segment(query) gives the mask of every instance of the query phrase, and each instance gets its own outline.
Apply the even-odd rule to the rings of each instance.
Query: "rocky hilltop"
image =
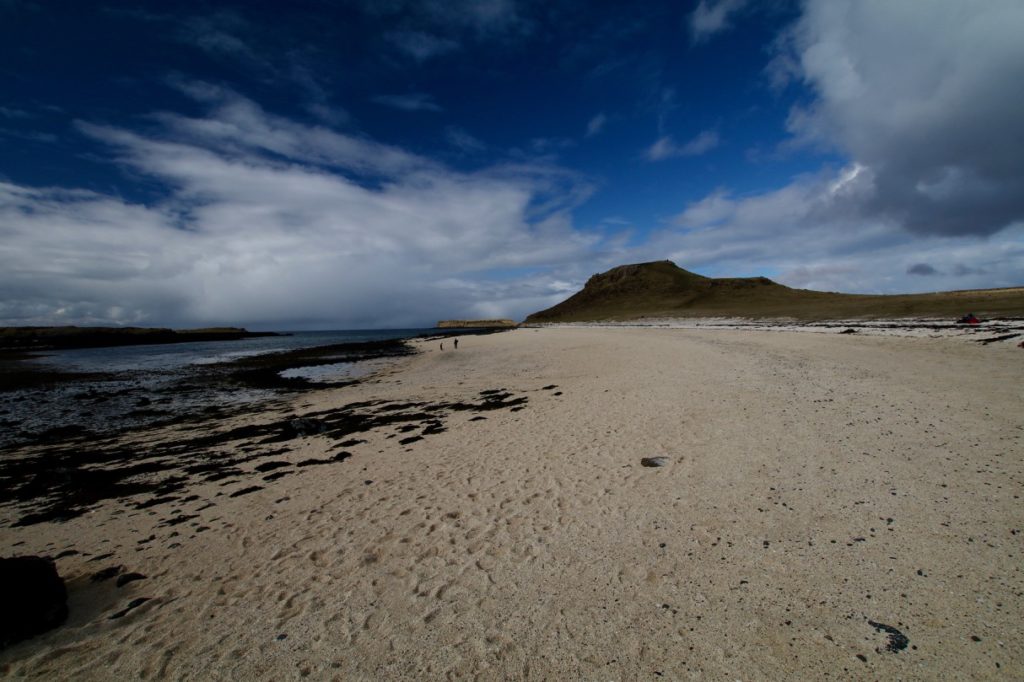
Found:
[[[817,320],[869,317],[881,318],[927,316],[959,316],[968,311],[989,316],[1024,316],[1024,287],[905,295],[866,295],[833,293],[789,288],[764,277],[740,278],[709,278],[680,268],[673,262],[666,260],[619,266],[590,278],[582,290],[555,306],[528,316],[525,323],[575,322],[666,317],[718,317],[789,318]]]

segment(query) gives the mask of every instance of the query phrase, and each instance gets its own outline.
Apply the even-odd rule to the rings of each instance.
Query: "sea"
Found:
[[[199,413],[213,406],[251,405],[279,397],[274,390],[218,387],[213,389],[190,384],[190,377],[200,376],[206,367],[249,356],[330,345],[412,338],[438,331],[434,329],[393,329],[389,330],[337,330],[286,332],[282,335],[231,340],[45,351],[37,357],[22,361],[46,370],[97,375],[96,379],[14,390],[0,390],[0,448],[31,442],[49,433],[56,434],[76,429],[99,434],[107,434],[169,420],[186,413]],[[359,363],[337,363],[318,367],[301,367],[284,371],[281,376],[334,381],[359,377],[362,371]]]

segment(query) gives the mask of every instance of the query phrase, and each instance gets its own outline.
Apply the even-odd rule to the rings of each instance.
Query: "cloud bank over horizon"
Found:
[[[192,118],[166,113],[152,115],[159,124],[150,136],[86,122],[77,124],[82,133],[109,146],[121,166],[167,184],[171,193],[155,205],[141,205],[89,191],[22,187],[0,182],[0,228],[4,236],[5,269],[0,284],[10,295],[0,306],[0,319],[29,325],[43,322],[195,325],[232,323],[317,328],[347,319],[352,326],[408,327],[448,316],[483,317],[545,305],[550,295],[522,279],[473,284],[476,273],[532,266],[551,266],[580,259],[598,240],[573,229],[567,213],[588,193],[584,180],[567,170],[541,164],[508,164],[464,174],[389,145],[275,117],[240,95],[201,83],[188,83],[187,91],[213,105],[207,116]]]
[[[263,329],[392,328],[428,325],[441,318],[522,317],[570,296],[592,274],[623,263],[665,259],[708,276],[766,275],[793,287],[865,293],[895,293],[1024,285],[1024,104],[1024,5],[1008,0],[974,3],[938,0],[927,9],[881,2],[806,0],[792,17],[736,0],[700,0],[669,24],[670,7],[586,26],[556,3],[545,13],[523,2],[496,0],[484,3],[353,3],[359,15],[388,29],[366,34],[368,62],[344,83],[357,95],[339,96],[318,64],[326,53],[280,46],[243,7],[203,17],[137,12],[118,20],[179,27],[171,37],[212,61],[207,79],[192,62],[165,68],[154,81],[155,106],[90,109],[49,105],[27,95],[0,106],[0,145],[9,152],[0,179],[0,324],[240,325]],[[729,93],[760,92],[755,100],[700,105],[701,89],[678,86],[643,38],[654,29],[676,32],[684,58],[707,64],[744,31],[762,30],[762,44],[747,56],[751,77]],[[513,111],[528,91],[478,90],[495,98],[474,110],[451,84],[476,76],[485,87],[527,47],[553,49],[551,92],[530,94],[527,107]],[[577,83],[592,100],[556,119],[560,106],[536,107],[566,82]],[[620,48],[610,57],[580,40],[553,40],[568,27]],[[508,84],[541,79],[536,65],[505,74]],[[633,91],[632,99],[602,97],[608,82]],[[79,176],[55,174],[63,159],[83,169]],[[708,73],[707,97],[724,97]],[[771,125],[762,111],[779,111]],[[32,166],[47,153],[55,160]]]

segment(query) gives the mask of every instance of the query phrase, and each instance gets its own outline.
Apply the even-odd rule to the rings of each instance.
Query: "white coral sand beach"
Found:
[[[420,354],[396,362],[356,386],[302,395],[295,404],[214,426],[220,430],[308,414],[313,421],[372,414],[342,441],[313,429],[288,441],[246,444],[253,458],[224,480],[199,480],[172,501],[142,507],[137,499],[111,500],[69,521],[12,527],[21,511],[0,508],[3,545],[20,554],[51,554],[68,583],[71,614],[63,627],[0,651],[0,674],[49,679],[530,679],[886,679],[1021,678],[1024,674],[1022,545],[1024,541],[1024,351],[1012,343],[976,344],[953,338],[908,338],[750,330],[567,327],[519,330],[464,339],[457,352],[419,341]],[[182,426],[127,437],[143,458],[158,442],[184,442],[196,435]],[[98,570],[145,575],[118,588],[116,579],[90,580]],[[644,457],[665,457],[664,467],[642,467]],[[347,459],[299,468],[298,462],[326,462],[343,450]]]

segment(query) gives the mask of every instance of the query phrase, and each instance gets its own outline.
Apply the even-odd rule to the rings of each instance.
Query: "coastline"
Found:
[[[68,326],[64,327],[0,327],[0,354],[14,354],[26,352],[41,352],[59,350],[147,345],[158,345],[218,341],[230,341],[257,338],[285,336],[290,334],[275,332],[252,332],[246,329],[232,327],[178,330],[165,328],[125,327],[87,327]]]
[[[120,431],[220,416],[233,410],[257,408],[259,403],[277,399],[280,394],[350,385],[381,363],[412,352],[404,340],[415,338],[432,339],[493,333],[498,330],[407,330],[348,332],[319,332],[313,340],[298,333],[281,345],[241,346],[221,342],[179,345],[169,351],[151,349],[125,351],[120,348],[50,351],[59,355],[51,361],[40,360],[35,353],[0,354],[0,452],[9,445],[52,439],[73,432],[107,435]]]
[[[178,425],[137,432],[92,447],[132,450],[117,466],[166,461],[173,469],[154,472],[173,481],[179,468],[198,467],[183,486],[103,500],[64,521],[13,527],[24,511],[0,506],[0,524],[8,552],[53,555],[69,586],[71,615],[64,627],[0,651],[0,671],[13,676],[90,679],[141,674],[199,679],[215,668],[223,677],[379,679],[487,676],[521,679],[708,675],[715,678],[1017,676],[1024,673],[1019,564],[1024,518],[1019,505],[1024,472],[1018,414],[1024,377],[1019,350],[1009,343],[965,344],[949,339],[722,329],[596,328],[566,326],[466,338],[458,350],[439,351],[432,340],[411,341],[420,352],[394,362],[352,386],[299,393],[291,400],[203,425]],[[113,579],[93,582],[94,573],[115,566],[147,576],[118,587]],[[871,624],[889,626],[908,638],[907,649],[889,652],[890,633]],[[666,456],[664,468],[641,467],[640,459]],[[109,618],[140,598],[149,599],[115,620]]]
[[[953,322],[946,318],[926,317],[887,318],[883,319],[867,318],[836,319],[817,321],[806,321],[788,318],[702,317],[677,318],[645,318],[621,321],[612,320],[589,322],[523,323],[523,328],[642,328],[769,331],[814,333],[858,333],[881,336],[925,338],[953,338],[986,344],[1009,341],[1020,342],[1024,337],[1024,317],[1000,317],[982,321],[975,325]]]

